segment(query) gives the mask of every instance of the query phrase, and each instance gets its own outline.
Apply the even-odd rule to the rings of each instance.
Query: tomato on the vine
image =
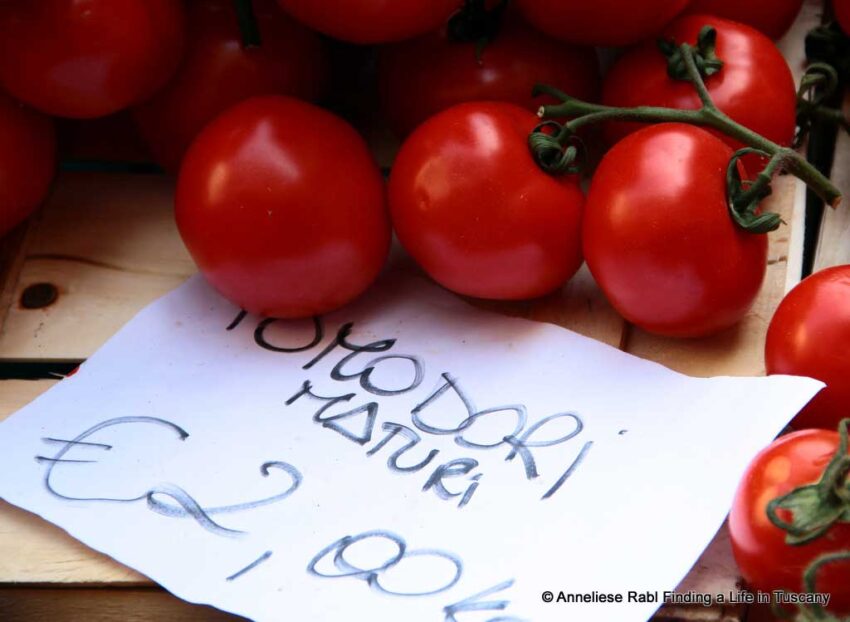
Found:
[[[290,95],[309,100],[321,96],[327,77],[327,61],[323,43],[317,35],[285,15],[273,0],[253,0],[254,13],[260,36],[260,46],[244,46],[232,0],[197,0],[189,5],[186,53],[178,71],[166,86],[153,97],[134,109],[134,116],[142,137],[150,148],[157,162],[171,172],[176,172],[182,157],[192,140],[206,124],[231,105],[253,96],[275,94]]]
[[[723,67],[716,73],[705,78],[705,84],[717,107],[732,119],[778,144],[788,146],[793,140],[796,124],[796,89],[791,72],[784,58],[771,40],[751,27],[722,19],[700,15],[693,15],[679,18],[665,30],[663,36],[676,42],[695,44],[700,31],[707,23],[717,30],[716,54],[723,62]],[[662,106],[681,109],[698,109],[702,104],[692,83],[669,77],[667,59],[658,49],[654,42],[648,42],[624,54],[611,69],[604,82],[602,100],[605,105],[625,107],[644,105]],[[606,139],[612,144],[641,125],[632,123],[612,123],[605,126]],[[733,139],[722,135],[725,141],[736,148],[741,146]]]
[[[477,57],[478,41],[454,41],[446,28],[420,38],[383,48],[379,53],[379,80],[382,110],[390,125],[398,134],[404,136],[429,117],[440,111],[460,103],[472,101],[508,101],[534,111],[541,105],[552,102],[551,98],[532,96],[532,89],[537,83],[548,84],[583,100],[596,100],[599,86],[599,71],[595,52],[590,48],[572,46],[536,32],[510,14]]]
[[[795,427],[814,427],[834,429],[842,418],[850,416],[850,264],[822,270],[805,279],[792,290],[781,303],[771,321],[766,340],[765,359],[768,374],[808,375],[828,384],[793,421]]]
[[[222,295],[249,312],[281,318],[309,317],[339,308],[363,292],[377,277],[389,252],[390,230],[382,176],[363,139],[348,124],[325,110],[297,99],[280,96],[251,97],[227,110],[203,130],[187,152],[181,167],[176,192],[176,217],[180,234],[204,276]]]
[[[768,592],[779,590],[795,593],[806,592],[802,578],[807,568],[822,555],[850,550],[850,524],[835,523],[821,536],[806,544],[794,545],[786,543],[786,531],[775,525],[768,517],[768,503],[802,486],[818,483],[839,447],[839,435],[836,431],[818,430],[802,430],[780,438],[756,456],[747,469],[739,485],[729,517],[729,529],[735,558],[744,578],[752,589]],[[840,616],[850,614],[850,560],[824,565],[817,574],[816,591],[832,595],[827,610]],[[779,509],[780,519],[787,522],[791,519],[787,510]]]
[[[397,41],[423,34],[438,28],[460,4],[462,0],[278,0],[281,6],[295,17],[312,28],[338,39],[361,44]]]
[[[584,224],[584,253],[591,272],[613,306],[626,320],[650,332],[668,336],[691,337],[707,335],[734,325],[745,315],[757,295],[766,272],[767,236],[748,233],[736,225],[727,207],[726,170],[733,153],[731,148],[707,131],[690,125],[667,123],[644,128],[615,145],[603,159],[593,177],[587,203]]]
[[[0,83],[11,95],[51,115],[80,118],[103,116],[147,98],[166,82],[178,65],[183,49],[184,14],[180,0],[88,0],[82,3],[71,0],[10,0],[0,4]]]
[[[432,278],[446,288],[465,295],[491,299],[525,299],[540,296],[557,288],[575,273],[581,264],[580,229],[584,199],[575,176],[552,177],[539,168],[528,149],[528,137],[539,121],[534,114],[515,105],[501,102],[472,102],[449,108],[420,125],[402,146],[391,173],[389,185],[390,210],[395,230],[403,246]]]
[[[47,194],[55,171],[56,145],[53,123],[49,117],[29,109],[0,91],[0,189],[0,237],[22,221],[39,206]]]
[[[795,20],[805,0],[692,0],[686,11],[689,14],[699,14],[716,16],[752,26],[773,39],[777,39],[787,32]]]
[[[517,6],[527,20],[536,28],[556,38],[579,44],[602,46],[620,46],[629,45],[656,35],[665,25],[685,8],[689,0],[643,0],[639,2],[616,0],[572,1],[556,0],[517,0]]]

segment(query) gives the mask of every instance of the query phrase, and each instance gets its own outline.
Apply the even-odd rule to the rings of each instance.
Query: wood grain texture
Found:
[[[836,151],[832,169],[831,179],[845,195],[842,203],[836,210],[826,209],[821,226],[814,265],[814,271],[838,265],[850,264],[850,135],[840,131],[837,141]],[[845,99],[844,108],[845,114],[850,115],[850,92]]]
[[[157,589],[128,589],[120,590],[98,589],[59,589],[0,587],[0,618],[5,622],[209,622],[234,622],[245,619],[207,607],[189,604]]]
[[[195,268],[180,240],[173,221],[171,179],[159,176],[82,173],[61,174],[53,192],[41,213],[41,219],[26,246],[23,262],[15,281],[12,298],[0,336],[0,359],[37,360],[74,360],[86,358],[144,306],[181,283]],[[22,293],[29,285],[47,282],[58,287],[59,299],[44,309],[24,309],[18,303]]]

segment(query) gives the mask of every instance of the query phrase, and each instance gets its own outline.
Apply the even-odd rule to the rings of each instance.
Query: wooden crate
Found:
[[[195,269],[176,232],[172,216],[172,179],[151,175],[62,172],[41,213],[0,244],[0,379],[12,363],[76,363],[84,360],[145,305],[183,282]],[[34,620],[223,620],[236,618],[206,607],[188,605],[162,591],[145,577],[78,543],[58,528],[0,501],[0,617],[3,621]],[[782,296],[799,280],[802,262],[805,188],[792,177],[778,178],[768,209],[779,212],[788,225],[771,235],[767,278],[755,306],[738,326],[712,338],[686,341],[656,338],[626,324],[609,306],[585,269],[560,291],[541,300],[519,304],[485,304],[487,308],[540,321],[555,323],[693,376],[763,375],[763,345],[768,322]],[[740,586],[725,527],[681,585],[681,589],[708,593],[727,592]],[[818,266],[850,261],[850,210],[826,217]],[[50,388],[57,380],[0,380],[0,420]],[[664,607],[655,619],[673,621],[741,622],[747,614],[743,607],[710,608]],[[803,68],[802,35],[818,20],[819,2],[812,0],[782,45],[797,76]],[[850,141],[844,140],[836,166],[845,172],[840,181],[850,194]],[[833,251],[842,239],[844,255]]]

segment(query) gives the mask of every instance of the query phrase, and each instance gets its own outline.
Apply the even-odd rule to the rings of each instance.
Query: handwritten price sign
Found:
[[[297,322],[247,316],[195,279],[141,313],[73,375],[0,426],[0,496],[56,523],[87,544],[143,572],[185,600],[207,603],[257,620],[471,622],[564,619],[642,621],[659,605],[646,602],[546,606],[539,594],[548,585],[568,586],[572,592],[673,589],[717,530],[747,459],[768,442],[821,387],[817,382],[799,378],[691,379],[554,326],[495,316],[474,309],[425,281],[388,277],[361,302],[334,315]]]

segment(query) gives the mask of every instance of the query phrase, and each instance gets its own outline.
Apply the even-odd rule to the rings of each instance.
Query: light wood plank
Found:
[[[38,360],[74,360],[86,358],[144,306],[181,283],[195,268],[177,233],[172,214],[172,181],[161,176],[71,173],[61,175],[28,245],[25,258],[14,288],[13,300],[0,336],[0,359]],[[55,303],[43,309],[25,309],[17,302],[25,289],[34,283],[51,283],[58,289],[59,297]]]
[[[177,622],[236,622],[244,619],[212,608],[188,604],[158,589],[124,589],[120,590],[96,589],[60,589],[10,588],[0,588],[0,612],[3,622]]]
[[[836,210],[826,209],[821,226],[814,265],[814,271],[838,265],[850,264],[850,135],[842,131],[838,136],[831,178],[845,196],[843,202]],[[846,115],[850,115],[850,92],[844,100],[844,110]]]

